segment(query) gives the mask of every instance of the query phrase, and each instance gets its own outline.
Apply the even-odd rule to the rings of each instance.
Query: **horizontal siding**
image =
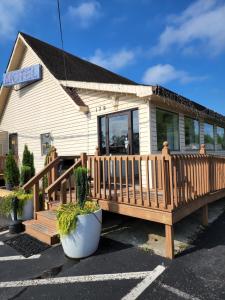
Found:
[[[43,80],[35,83],[19,91],[12,90],[1,124],[1,130],[5,130],[11,133],[18,132],[18,143],[19,159],[21,163],[24,146],[26,143],[34,154],[36,170],[40,170],[43,166],[44,162],[44,158],[41,154],[41,149],[40,134],[50,132],[53,139],[52,143],[56,148],[60,155],[75,155],[84,152],[94,154],[98,142],[97,131],[97,116],[104,114],[137,107],[139,109],[140,129],[140,147],[141,153],[149,153],[150,149],[149,132],[149,115],[148,104],[136,97],[126,96],[120,97],[117,110],[114,106],[114,102],[108,93],[98,92],[93,92],[80,90],[79,94],[83,101],[89,106],[90,110],[89,115],[78,111],[78,106],[65,93],[47,69],[43,68]],[[29,49],[24,54],[20,67],[21,68],[33,65],[38,63],[42,64],[38,57]],[[97,108],[105,106],[105,110],[100,112],[96,112]]]

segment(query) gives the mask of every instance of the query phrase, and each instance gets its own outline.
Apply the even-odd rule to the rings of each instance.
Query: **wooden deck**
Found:
[[[102,156],[96,155],[92,156],[88,156],[84,153],[79,156],[74,157],[75,161],[73,165],[58,178],[56,172],[60,159],[56,154],[45,168],[24,186],[25,189],[29,189],[33,186],[34,194],[35,213],[39,211],[39,195],[43,178],[47,176],[48,180],[48,188],[42,189],[43,195],[47,195],[49,209],[53,202],[63,203],[76,201],[76,191],[74,185],[74,169],[81,165],[87,167],[89,171],[90,185],[90,192],[89,197],[97,201],[100,205],[102,209],[121,214],[165,224],[166,246],[166,257],[173,258],[174,253],[173,230],[174,224],[198,209],[202,209],[202,224],[207,226],[208,220],[208,204],[225,197],[225,158],[207,155],[203,146],[200,154],[190,155],[170,155],[167,142],[165,144],[161,154],[154,155]]]

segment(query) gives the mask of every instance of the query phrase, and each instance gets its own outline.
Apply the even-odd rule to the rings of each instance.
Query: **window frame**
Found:
[[[43,147],[42,137],[48,134],[49,135],[50,143],[49,142],[50,146],[49,149],[50,149],[52,145],[51,141],[52,143],[51,133],[49,132],[44,133],[40,134],[40,138],[41,148],[41,156],[46,156],[48,153],[49,152],[45,153],[44,154]]]
[[[128,138],[130,142],[129,144],[128,155],[132,155],[133,153],[133,111],[138,111],[138,117],[140,117],[139,110],[138,106],[134,108],[116,112],[109,113],[102,115],[97,116],[97,122],[98,142],[98,148],[101,154],[100,155],[110,155],[109,152],[109,118],[112,116],[128,115]],[[101,118],[105,118],[105,128],[106,142],[105,140],[106,146],[106,153],[102,154],[101,142]],[[137,155],[141,154],[140,153],[140,118],[139,120],[139,154],[135,154]]]
[[[180,137],[180,114],[176,112],[165,109],[160,107],[156,107],[156,136],[157,141],[156,143],[157,151],[161,151],[163,147],[163,146],[162,144],[160,149],[159,150],[158,143],[158,139],[157,122],[157,110],[159,110],[167,113],[176,115],[178,118],[177,122],[178,128],[177,126],[178,130],[178,149],[171,149],[170,147],[170,150],[176,152],[180,152],[181,148]],[[168,146],[171,147],[171,145]]]

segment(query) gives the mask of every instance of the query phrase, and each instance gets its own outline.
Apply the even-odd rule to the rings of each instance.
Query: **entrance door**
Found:
[[[99,118],[99,146],[101,155],[120,155],[139,154],[139,125],[138,110],[132,110],[128,111],[122,112],[106,115]]]
[[[18,156],[18,134],[16,133],[12,133],[14,134],[9,134],[9,150],[11,150],[13,154],[13,155]]]

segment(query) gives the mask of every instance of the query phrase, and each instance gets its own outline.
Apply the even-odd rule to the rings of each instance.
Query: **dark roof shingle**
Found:
[[[130,84],[137,85],[137,83],[103,68],[80,58],[53,46],[35,38],[28,35],[24,33],[20,32],[21,35],[40,58],[52,74],[59,80],[65,80],[64,57],[65,54],[65,61],[67,77],[67,80],[72,81],[97,82],[98,83],[124,84]]]

